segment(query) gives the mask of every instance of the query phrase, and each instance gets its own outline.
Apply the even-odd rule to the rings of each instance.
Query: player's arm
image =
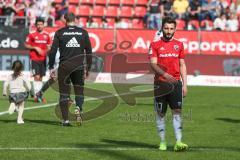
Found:
[[[23,78],[24,82],[24,86],[27,90],[28,91],[32,90],[31,89],[31,85],[30,81],[25,78]]]
[[[166,80],[167,82],[174,83],[177,81],[174,77],[163,70],[158,66],[157,61],[157,57],[151,57],[150,60],[151,67],[155,73],[159,74],[157,75],[162,75]]]
[[[59,46],[59,41],[58,32],[56,32],[54,36],[54,38],[53,42],[51,46],[51,48],[48,54],[49,59],[49,63],[50,77],[55,78],[57,77],[55,76],[57,76],[55,71],[54,68],[56,54],[58,50]]]
[[[57,32],[56,31],[54,38],[51,48],[48,54],[49,58],[49,68],[51,71],[54,67],[56,54],[59,46],[59,40]]]
[[[86,74],[85,75],[87,79],[89,72],[91,68],[92,62],[92,48],[88,33],[86,32],[85,40],[86,46],[85,44],[86,48],[85,46],[86,60],[87,65],[86,70]]]
[[[42,49],[31,44],[31,43],[33,40],[32,36],[29,34],[26,39],[25,44],[24,44],[26,48],[30,50],[34,50],[39,54],[41,54],[42,50]]]
[[[183,84],[183,96],[184,98],[187,94],[187,72],[186,65],[184,59],[180,59],[180,72]]]

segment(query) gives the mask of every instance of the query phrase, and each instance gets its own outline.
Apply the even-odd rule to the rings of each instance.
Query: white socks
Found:
[[[165,142],[165,118],[164,117],[160,117],[157,113],[156,117],[157,129],[157,131],[159,136],[161,140],[161,142]]]
[[[19,108],[17,122],[19,124],[23,124],[24,122],[22,117],[24,109],[24,100],[23,102],[19,104]]]
[[[33,81],[33,88],[35,96],[36,94],[36,93],[40,91],[43,85],[43,82],[41,81]]]
[[[10,103],[10,106],[8,112],[9,110],[9,114],[13,114],[16,109],[18,109],[18,113],[17,122],[19,124],[23,124],[24,123],[23,119],[22,115],[23,117],[24,107],[24,100],[23,102],[18,105],[17,105],[14,103]]]
[[[179,114],[174,114],[173,117],[173,126],[176,139],[177,142],[181,142],[182,136],[182,124],[181,115]],[[165,135],[166,131],[165,126],[165,119],[164,117],[160,117],[157,113],[156,117],[157,129],[157,131],[159,136],[161,140],[161,142],[165,142]]]
[[[10,115],[13,114],[16,108],[16,107],[15,103],[10,103],[9,110],[8,111]]]
[[[175,134],[176,140],[177,142],[181,142],[182,136],[182,130],[181,115],[179,114],[174,114],[173,117],[173,126]]]

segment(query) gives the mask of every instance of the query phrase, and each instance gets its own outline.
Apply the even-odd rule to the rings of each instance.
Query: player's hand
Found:
[[[176,83],[177,81],[173,76],[165,72],[163,75],[163,76],[167,82],[172,83]]]
[[[38,53],[39,55],[43,55],[43,52],[41,48],[37,47],[35,47],[35,49]]]
[[[57,77],[56,72],[54,69],[51,69],[50,72],[50,77],[54,79],[58,78]]]
[[[89,76],[89,72],[90,71],[86,70],[84,72],[84,79],[87,79]]]
[[[183,85],[182,89],[183,93],[183,97],[186,97],[187,95],[187,86],[185,85]]]

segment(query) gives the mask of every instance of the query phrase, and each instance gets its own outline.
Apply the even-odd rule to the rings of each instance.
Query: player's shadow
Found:
[[[43,124],[50,125],[55,125],[59,126],[60,124],[60,122],[58,121],[42,120],[38,120],[34,119],[35,120],[29,119],[24,119],[24,120],[27,124],[28,122],[31,123]]]
[[[16,123],[16,120],[15,119],[13,120],[1,119],[0,118],[0,122],[9,123]]]
[[[41,124],[52,125],[56,125],[60,126],[60,122],[56,121],[42,120],[38,120],[24,119],[24,122],[27,123],[34,123]],[[11,118],[11,120],[5,119],[0,119],[0,122],[9,123],[16,123],[16,119],[12,120]]]
[[[113,145],[115,145],[119,147],[128,147],[148,149],[156,149],[157,147],[157,145],[154,145],[141,142],[130,141],[122,140],[117,140],[105,139],[101,139],[101,142],[107,143]]]
[[[231,123],[240,123],[240,119],[226,118],[216,118],[216,120],[218,120]]]
[[[74,147],[81,149],[81,148],[90,152],[104,156],[109,156],[113,159],[140,160],[145,160],[145,158],[140,157],[137,155],[132,154],[128,151],[134,151],[143,150],[141,151],[148,150],[153,150],[151,151],[157,150],[157,146],[155,145],[140,142],[115,140],[106,139],[102,139],[100,144],[88,143],[79,143],[74,145]]]

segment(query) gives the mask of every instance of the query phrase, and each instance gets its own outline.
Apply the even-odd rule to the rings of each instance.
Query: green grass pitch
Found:
[[[168,110],[167,119],[167,139],[168,149],[165,153],[158,150],[159,138],[156,131],[156,127],[153,109],[153,98],[138,98],[136,106],[129,106],[118,96],[118,106],[109,113],[95,119],[85,122],[83,126],[63,127],[59,123],[60,121],[55,114],[55,106],[43,107],[27,110],[24,113],[25,125],[17,125],[16,120],[16,112],[12,115],[4,114],[0,115],[0,160],[25,160],[29,159],[40,160],[68,160],[72,159],[93,160],[194,160],[236,160],[240,159],[240,92],[239,88],[221,87],[189,87],[188,96],[184,99],[183,116],[183,142],[187,143],[190,147],[189,151],[177,153],[172,151],[175,140],[172,125],[170,110]],[[87,86],[115,94],[116,92],[111,84],[87,84]],[[56,103],[58,99],[58,93],[50,89],[44,94],[49,104]],[[91,110],[98,106],[102,100],[92,100],[87,97],[84,106],[85,110]],[[7,98],[0,96],[0,114],[7,110],[9,105]],[[44,105],[40,103],[33,103],[30,98],[26,103],[25,108]]]

